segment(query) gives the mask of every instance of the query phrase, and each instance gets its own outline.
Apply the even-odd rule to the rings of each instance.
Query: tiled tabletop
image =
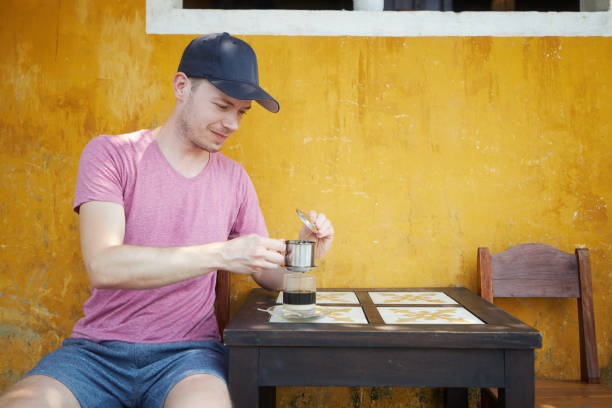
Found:
[[[415,292],[407,291],[370,291],[366,293],[376,307],[385,324],[484,324],[484,323],[446,294],[439,291],[428,292],[424,291]],[[324,317],[308,320],[309,323],[342,323],[367,324],[368,322],[355,291],[318,291],[316,303],[331,309],[331,313]],[[295,322],[277,314],[270,317],[270,323],[280,323]],[[282,291],[277,298],[277,311],[282,310]]]

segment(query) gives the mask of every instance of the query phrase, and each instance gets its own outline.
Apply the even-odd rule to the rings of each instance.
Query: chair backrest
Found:
[[[594,320],[589,250],[585,248],[577,248],[574,254],[566,253],[548,245],[536,243],[526,243],[492,255],[487,247],[478,248],[477,266],[481,284],[481,297],[493,303],[493,297],[560,297],[577,298],[579,321],[581,368],[581,380],[588,383],[600,383]]]
[[[215,308],[216,317],[221,338],[223,339],[223,331],[229,320],[230,290],[230,274],[228,271],[220,270],[217,273],[217,277],[215,291],[216,295]]]

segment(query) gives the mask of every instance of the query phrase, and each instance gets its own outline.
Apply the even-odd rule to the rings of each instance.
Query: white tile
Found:
[[[394,292],[383,292],[377,291],[375,292],[368,292],[368,293],[374,304],[457,304],[457,302],[442,292],[421,292],[415,291],[411,292],[407,291],[401,292],[402,291]]]
[[[354,292],[335,292],[321,291],[317,293],[317,304],[359,304],[359,300]]]
[[[381,306],[377,308],[381,316],[386,324],[485,324],[463,307],[405,307],[400,306],[396,307]]]
[[[360,324],[366,324],[368,323],[364,313],[361,307],[347,306],[348,307],[334,306],[323,306],[332,310],[332,312],[327,316],[316,319],[309,319],[303,321],[283,318],[280,314],[275,314],[270,317],[270,323],[337,323]],[[282,305],[274,306],[274,311],[281,311]]]

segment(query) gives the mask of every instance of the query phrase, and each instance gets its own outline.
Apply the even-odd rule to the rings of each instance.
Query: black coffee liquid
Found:
[[[294,292],[283,292],[283,303],[293,305],[303,305],[314,304],[316,300],[316,292],[310,291],[296,291]]]

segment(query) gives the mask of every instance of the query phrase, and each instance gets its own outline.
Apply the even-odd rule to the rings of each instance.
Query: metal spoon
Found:
[[[310,220],[300,209],[296,209],[297,214],[301,220],[306,226],[309,229],[314,233],[316,234],[318,233],[318,229],[317,228]]]

